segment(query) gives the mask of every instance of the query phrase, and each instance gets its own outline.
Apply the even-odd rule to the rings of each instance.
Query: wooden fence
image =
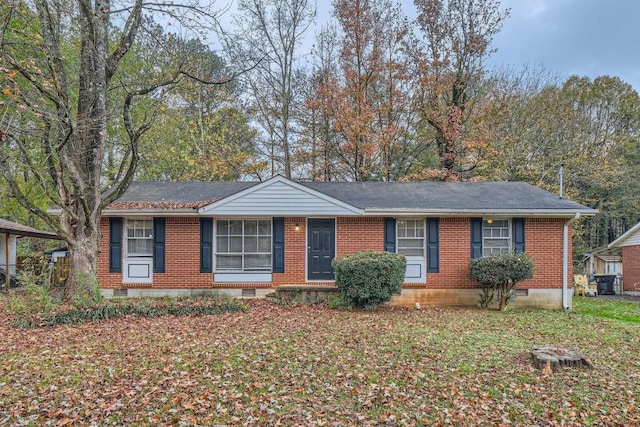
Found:
[[[35,275],[40,276],[44,274],[48,274],[52,284],[62,284],[68,276],[70,264],[70,258],[66,257],[58,257],[54,263],[49,258],[42,257],[16,257],[16,272],[19,277],[20,272],[26,269],[30,269]]]

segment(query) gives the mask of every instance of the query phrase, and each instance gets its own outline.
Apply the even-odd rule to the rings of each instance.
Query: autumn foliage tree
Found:
[[[333,3],[338,30],[336,39],[338,50],[336,67],[322,67],[318,70],[314,93],[310,105],[325,117],[331,117],[335,155],[343,179],[356,180],[385,180],[396,179],[411,161],[410,150],[406,144],[411,144],[412,140],[408,135],[414,130],[411,104],[412,99],[406,49],[410,34],[409,25],[399,6],[385,0],[338,0]],[[318,45],[326,51],[327,35],[326,31]]]
[[[413,52],[420,71],[422,105],[421,115],[429,131],[433,132],[433,138],[437,150],[438,162],[437,168],[423,171],[413,177],[418,179],[431,178],[450,180],[464,179],[476,166],[490,138],[484,119],[496,107],[486,95],[482,86],[485,69],[484,61],[492,54],[491,42],[500,29],[509,12],[501,10],[497,0],[414,0],[418,11],[417,23],[423,37],[423,43]]]

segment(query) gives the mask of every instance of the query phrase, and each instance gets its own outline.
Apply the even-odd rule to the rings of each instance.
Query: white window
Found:
[[[126,237],[126,257],[153,257],[153,221],[150,219],[127,219]]]
[[[486,257],[494,255],[498,255],[511,252],[511,232],[510,221],[507,219],[484,219],[483,222],[482,236],[483,240],[483,256]]]
[[[397,253],[407,256],[420,256],[424,257],[425,237],[425,223],[424,219],[403,219],[401,220],[397,220]]]
[[[271,233],[271,220],[216,220],[216,250],[215,254],[216,266],[216,271],[249,272],[270,272],[272,264],[271,251],[272,246]]]

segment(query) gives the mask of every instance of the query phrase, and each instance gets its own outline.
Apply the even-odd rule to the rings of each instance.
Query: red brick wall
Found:
[[[637,290],[634,286],[634,284],[639,284],[637,288],[640,288],[640,245],[636,245],[632,246],[626,246],[622,247],[623,281],[624,291],[633,291]]]
[[[166,273],[154,274],[152,287],[157,288],[231,288],[269,287],[269,284],[212,283],[212,273],[203,274],[199,272],[199,218],[168,218],[166,225]],[[470,253],[470,218],[440,218],[440,273],[428,273],[426,284],[411,284],[406,287],[435,289],[472,288],[476,285],[468,278],[468,264]],[[526,251],[534,260],[536,267],[534,278],[518,286],[522,288],[562,288],[562,230],[565,219],[528,219],[526,221]],[[368,249],[383,250],[384,234],[384,220],[380,217],[346,217],[336,219],[337,234],[336,239],[337,255]],[[273,285],[302,284],[306,283],[306,219],[302,217],[285,218],[285,273],[273,273]],[[102,288],[139,287],[151,287],[147,285],[122,285],[122,274],[108,273],[108,218],[103,218],[101,225],[102,238],[99,262],[99,277]],[[627,278],[629,273],[625,264],[625,283],[629,283]],[[333,285],[333,282],[324,283],[312,282],[319,285]],[[294,230],[297,223],[300,230]],[[637,280],[640,281],[640,267]],[[638,254],[640,260],[640,248]]]

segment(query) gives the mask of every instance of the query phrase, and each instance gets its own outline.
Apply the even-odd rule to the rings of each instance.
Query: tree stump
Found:
[[[543,347],[539,348],[534,348],[531,352],[533,363],[536,368],[541,369],[543,374],[550,374],[554,371],[558,371],[561,367],[586,367],[593,368],[593,364],[589,359],[574,351],[566,349],[553,347]]]

